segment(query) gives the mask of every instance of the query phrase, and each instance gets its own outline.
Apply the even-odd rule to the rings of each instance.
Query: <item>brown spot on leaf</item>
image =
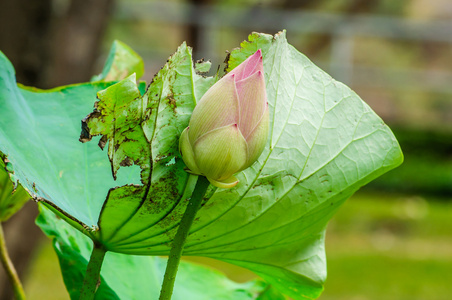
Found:
[[[105,135],[103,135],[99,141],[98,146],[103,150],[108,140],[108,137]]]
[[[229,66],[229,62],[231,54],[229,51],[226,51],[226,56],[224,61],[225,65],[224,69],[224,73],[227,73],[228,71]]]
[[[120,166],[124,167],[131,166],[133,165],[133,161],[128,157],[124,157],[126,158],[120,162]]]
[[[169,94],[167,97],[169,106],[172,108],[174,114],[176,114],[177,103],[175,97],[174,99],[174,94]]]

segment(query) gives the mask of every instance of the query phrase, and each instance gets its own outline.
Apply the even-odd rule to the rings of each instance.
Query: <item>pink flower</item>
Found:
[[[232,175],[249,167],[258,159],[266,144],[269,126],[269,114],[266,93],[261,49],[260,49],[217,82],[206,92],[197,105],[194,110],[188,126],[181,134],[179,146],[182,157],[190,173],[206,176],[209,181],[217,187],[228,188],[235,186],[239,181]]]

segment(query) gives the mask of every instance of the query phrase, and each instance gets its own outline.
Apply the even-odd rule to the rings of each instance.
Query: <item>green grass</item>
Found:
[[[321,300],[447,300],[452,299],[452,201],[440,201],[413,196],[362,192],[356,194],[343,205],[328,227],[326,245],[328,265],[328,278]],[[68,299],[61,277],[57,259],[48,241],[39,252],[26,282],[25,287],[29,300],[40,299],[55,300]],[[240,281],[252,277],[250,273],[226,264],[220,263],[213,266],[225,271],[228,277]],[[216,261],[192,258],[200,263],[215,264]]]
[[[328,229],[326,246],[328,263],[328,279],[321,300],[358,299],[362,300],[381,299],[408,300],[426,299],[431,300],[452,299],[452,217],[451,219],[452,203],[443,201],[428,201],[418,196],[399,196],[387,194],[357,194],[347,202],[333,219]]]
[[[325,291],[320,300],[332,299],[341,300],[357,299],[414,300],[429,300],[452,299],[452,279],[450,271],[452,267],[452,261],[443,261],[439,259],[417,259],[387,255],[367,253],[368,254],[344,256],[329,259],[329,278],[326,284]]]

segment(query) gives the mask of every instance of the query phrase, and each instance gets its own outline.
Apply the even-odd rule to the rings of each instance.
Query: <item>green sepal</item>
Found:
[[[236,124],[230,125],[210,131],[202,136],[194,143],[193,148],[194,156],[196,159],[196,163],[203,175],[210,179],[221,182],[222,180],[230,178],[233,174],[239,171],[246,162],[247,148],[246,142]]]

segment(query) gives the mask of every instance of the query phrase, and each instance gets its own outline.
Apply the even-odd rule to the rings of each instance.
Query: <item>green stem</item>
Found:
[[[15,298],[18,300],[22,300],[26,299],[24,291],[21,283],[17,273],[11,260],[8,254],[5,242],[4,234],[1,221],[0,224],[0,258],[8,277],[12,284],[14,290]]]
[[[170,251],[161,291],[159,300],[170,300],[172,295],[177,272],[184,246],[191,226],[199,208],[200,208],[203,197],[209,185],[209,181],[203,176],[199,176],[199,177],[194,190],[190,201],[183,216],[177,232],[174,239],[172,247]]]
[[[94,299],[94,296],[98,287],[100,275],[101,268],[106,252],[104,248],[100,246],[95,243],[92,252],[87,268],[80,294],[80,300],[90,300]]]

